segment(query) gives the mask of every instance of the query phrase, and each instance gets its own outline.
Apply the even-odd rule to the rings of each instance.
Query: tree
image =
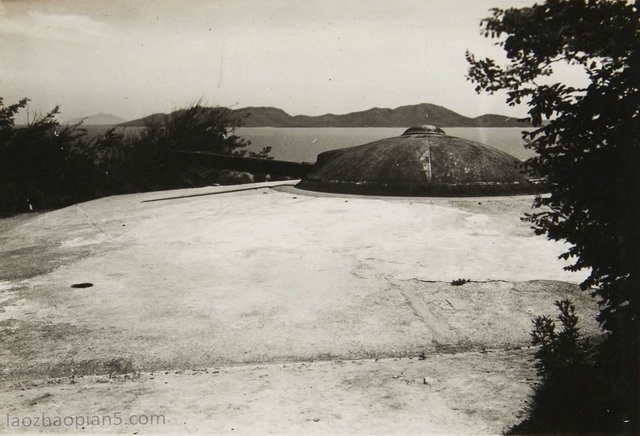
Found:
[[[84,179],[89,171],[89,165],[76,154],[76,145],[86,133],[78,125],[61,126],[55,118],[59,111],[58,107],[43,115],[36,115],[26,126],[16,127],[14,120],[16,114],[28,105],[28,99],[23,99],[14,105],[4,106],[0,97],[0,211],[10,213],[60,207],[73,202],[86,200],[91,197],[91,193]]]
[[[201,101],[197,101],[186,108],[177,110],[167,115],[156,115],[145,118],[142,139],[150,137],[161,144],[163,148],[176,150],[191,151],[203,151],[228,155],[258,157],[266,158],[271,148],[266,146],[261,152],[255,153],[244,149],[251,143],[235,135],[235,130],[242,125],[244,117],[238,115],[229,108],[216,106],[215,107],[203,106]]]
[[[221,172],[204,166],[198,167],[184,165],[169,156],[166,150],[206,151],[216,153],[269,159],[270,146],[256,153],[244,149],[250,143],[235,135],[235,129],[242,124],[242,119],[229,109],[221,107],[205,107],[197,103],[168,115],[149,117],[144,127],[136,133],[125,133],[123,129],[110,128],[103,134],[90,138],[81,124],[61,125],[56,118],[60,111],[57,107],[43,115],[36,115],[24,126],[15,126],[15,117],[21,109],[26,108],[29,100],[25,98],[7,107],[0,96],[0,213],[12,213],[61,207],[101,196],[162,189],[188,188],[220,183]]]
[[[512,106],[525,103],[529,106],[527,119],[537,128],[524,135],[538,155],[524,163],[529,172],[545,176],[552,185],[550,195],[537,199],[534,205],[538,211],[525,217],[537,234],[546,234],[549,239],[567,241],[571,247],[561,257],[576,260],[569,270],[591,269],[590,276],[580,285],[584,289],[591,288],[594,297],[598,297],[600,308],[598,319],[608,336],[609,354],[619,359],[624,378],[632,381],[630,395],[637,395],[640,297],[640,95],[640,0],[548,0],[530,7],[491,10],[491,16],[481,21],[483,36],[495,39],[506,55],[505,66],[489,58],[479,59],[467,51],[470,68],[467,78],[476,84],[476,92],[506,91],[508,104]],[[569,68],[583,72],[585,85],[561,83],[554,78],[554,69]]]
[[[168,115],[148,117],[138,137],[125,138],[124,142],[129,144],[124,153],[125,172],[137,178],[134,183],[139,190],[180,188],[202,186],[220,182],[220,171],[203,166],[199,167],[183,165],[167,156],[167,150],[200,151],[227,155],[269,158],[270,147],[265,147],[260,153],[250,152],[245,149],[249,142],[235,135],[235,129],[241,125],[243,120],[228,108],[202,106],[199,101],[186,108],[175,111]],[[116,143],[123,142],[116,137]]]

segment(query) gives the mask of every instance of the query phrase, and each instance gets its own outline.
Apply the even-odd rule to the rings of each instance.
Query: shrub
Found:
[[[28,99],[23,99],[14,105],[4,106],[0,97],[0,213],[13,213],[56,208],[107,195],[156,190],[196,187],[217,184],[225,180],[233,180],[225,172],[205,167],[195,167],[182,164],[167,156],[167,150],[205,151],[221,154],[267,158],[270,151],[268,147],[257,153],[244,150],[249,143],[233,134],[242,121],[230,109],[219,107],[204,107],[197,103],[187,108],[160,117],[154,116],[148,118],[144,126],[137,134],[128,134],[113,128],[94,138],[88,140],[86,130],[79,124],[63,126],[57,121],[58,107],[42,116],[35,117],[24,127],[15,127],[15,115],[28,104]]]
[[[557,329],[556,321],[548,316],[537,316],[532,320],[534,325],[531,335],[531,343],[539,348],[535,352],[535,366],[542,380],[535,388],[528,416],[524,421],[510,429],[509,434],[632,434],[632,412],[629,406],[629,389],[634,389],[622,379],[615,377],[617,362],[602,358],[612,354],[604,350],[610,344],[606,339],[596,344],[585,338],[581,337],[574,305],[568,300],[554,302],[559,312],[558,318],[561,328]]]
[[[59,113],[58,106],[46,114],[37,116],[24,127],[15,127],[14,118],[18,111],[27,106],[28,100],[24,99],[13,105],[4,107],[0,97],[0,211],[7,213],[23,212],[35,209],[57,208],[78,201],[83,201],[92,197],[93,193],[87,180],[91,172],[90,163],[77,152],[77,145],[87,133],[79,125],[61,126],[54,117]]]
[[[539,347],[535,354],[537,369],[541,375],[554,375],[568,368],[574,367],[579,361],[581,356],[578,348],[579,328],[577,327],[578,317],[575,313],[575,307],[568,299],[554,302],[560,313],[558,317],[562,327],[560,331],[556,332],[556,322],[548,316],[538,316],[533,319],[534,326],[531,336],[531,343]]]

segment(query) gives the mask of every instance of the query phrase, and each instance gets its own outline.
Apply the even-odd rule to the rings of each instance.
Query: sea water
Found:
[[[289,128],[256,127],[252,128],[240,128],[236,130],[236,135],[252,142],[246,149],[253,151],[260,151],[263,147],[272,146],[271,155],[274,159],[300,162],[315,162],[317,155],[324,151],[364,144],[369,142],[401,135],[406,129],[402,128]],[[525,142],[522,137],[522,128],[444,128],[447,135],[454,136],[482,143],[504,151],[522,160],[526,159],[535,155],[533,151],[525,148]]]
[[[245,127],[236,129],[235,135],[252,142],[246,150],[258,152],[265,147],[272,147],[270,155],[275,159],[297,162],[315,162],[317,155],[324,151],[364,144],[382,139],[399,136],[407,129],[403,128],[373,128],[369,127],[359,128],[307,128]],[[525,148],[525,142],[522,138],[522,128],[444,128],[447,135],[463,138],[482,143],[504,151],[522,160],[526,159],[535,155],[533,151]],[[110,126],[84,126],[87,130],[88,136],[93,137],[99,134],[103,134]],[[116,131],[134,135],[141,127],[120,128],[116,127]]]

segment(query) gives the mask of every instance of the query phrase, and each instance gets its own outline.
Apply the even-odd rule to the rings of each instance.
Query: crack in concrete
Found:
[[[421,320],[432,334],[432,341],[439,345],[452,345],[456,343],[456,335],[452,332],[452,328],[446,320],[440,315],[430,310],[427,303],[417,296],[409,292],[387,279],[391,289],[397,290],[404,298],[408,306],[413,312],[415,316]]]

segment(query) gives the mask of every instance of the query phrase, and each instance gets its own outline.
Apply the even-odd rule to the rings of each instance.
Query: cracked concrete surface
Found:
[[[536,235],[518,218],[530,208],[531,197],[459,198],[367,198],[303,192],[285,184],[265,183],[247,187],[222,187],[111,197],[6,223],[0,249],[0,334],[5,345],[0,355],[4,385],[11,391],[19,380],[33,380],[35,391],[53,392],[60,410],[70,411],[60,390],[49,391],[37,380],[108,373],[109,361],[130,362],[142,378],[137,379],[151,394],[141,393],[136,405],[162,404],[159,396],[180,393],[162,389],[147,375],[155,372],[259,364],[380,360],[382,367],[357,376],[371,383],[398,360],[403,368],[419,354],[446,361],[442,353],[457,353],[447,386],[473,384],[473,368],[463,369],[465,359],[482,368],[499,359],[503,374],[531,374],[531,367],[518,372],[514,366],[525,359],[532,315],[555,313],[554,300],[570,297],[580,309],[586,334],[598,332],[592,320],[596,305],[576,286],[586,275],[563,271],[566,264],[557,257],[566,248]],[[300,423],[296,404],[305,392],[292,393],[291,400],[273,408],[284,424],[252,425],[257,410],[243,403],[253,415],[232,415],[248,429],[276,431],[351,429],[371,432],[375,427],[354,423],[375,413],[384,418],[379,425],[390,430],[400,421],[412,424],[395,430],[412,431],[430,420],[429,432],[494,432],[508,424],[503,414],[497,423],[474,407],[446,394],[435,415],[417,416],[417,409],[407,406],[409,391],[394,384],[387,399],[372,399],[372,406],[353,403],[336,419],[339,404],[323,409],[322,418],[338,427],[324,427],[313,420]],[[279,383],[264,386],[257,401],[275,400],[286,386],[314,380],[314,369],[301,376],[286,372]],[[337,369],[314,385],[326,395],[343,395],[351,369]],[[187,405],[174,404],[172,411],[193,417],[193,423],[174,431],[205,431],[203,415],[191,416]],[[505,396],[501,413],[524,403],[530,383]],[[484,401],[501,391],[495,380],[484,387]],[[204,414],[219,423],[229,419],[215,407]],[[185,396],[198,386],[177,374],[175,380],[184,383]],[[102,391],[88,384],[89,400]],[[71,288],[76,283],[92,283],[88,288]],[[130,387],[113,385],[124,396]],[[457,279],[471,280],[457,287],[451,284]],[[503,350],[492,354],[473,354],[485,350]],[[242,381],[231,378],[226,383],[242,385]],[[23,406],[11,409],[15,413],[27,411]],[[216,382],[205,377],[202,385]],[[459,415],[459,406],[470,412]]]

